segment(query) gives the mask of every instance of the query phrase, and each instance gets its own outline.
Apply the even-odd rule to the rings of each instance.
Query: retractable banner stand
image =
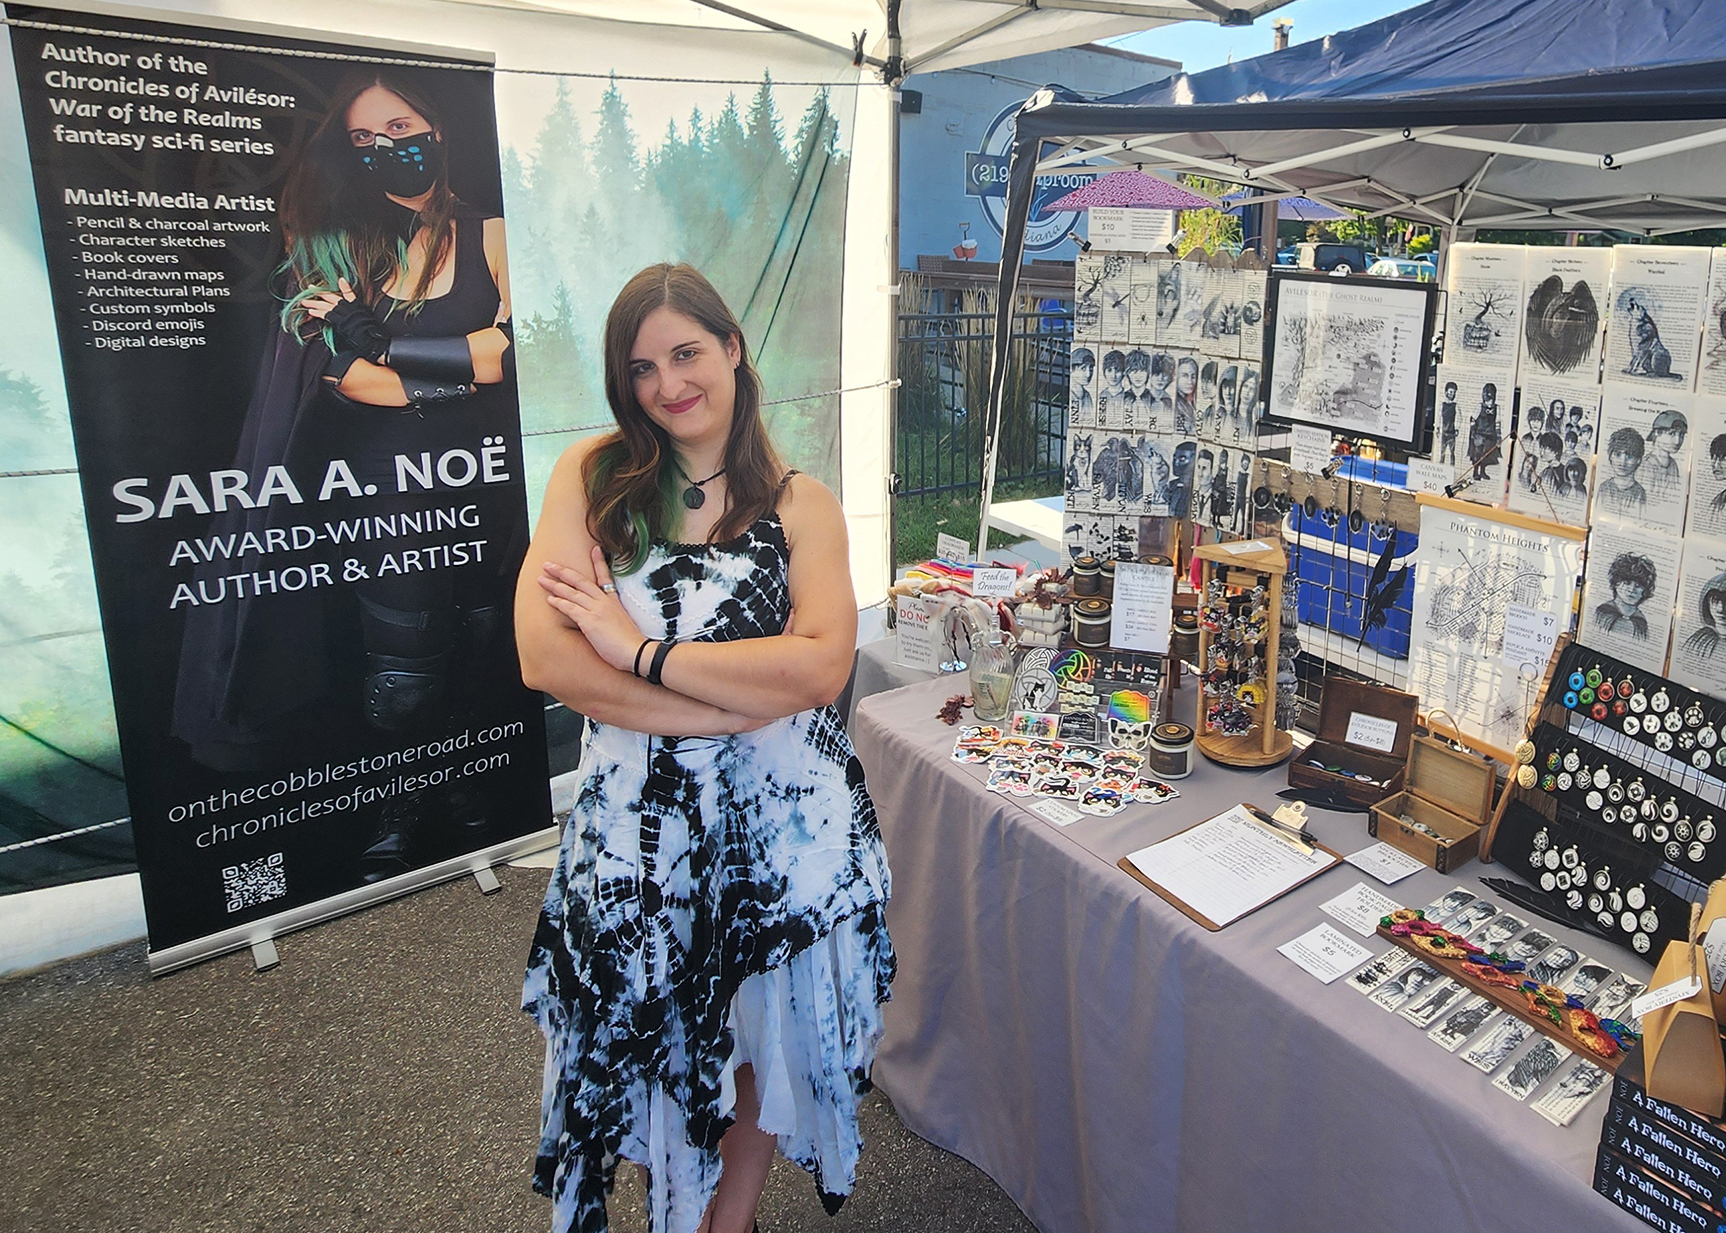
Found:
[[[524,849],[551,821],[541,698],[522,687],[510,630],[514,579],[528,535],[517,399],[505,315],[501,189],[491,71],[473,60],[7,6],[52,290],[155,968],[162,971]]]

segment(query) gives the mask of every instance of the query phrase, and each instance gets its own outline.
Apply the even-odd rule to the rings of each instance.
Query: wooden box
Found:
[[[1458,752],[1444,742],[1428,737],[1415,737],[1411,743],[1404,790],[1371,807],[1369,814],[1369,833],[1442,872],[1451,872],[1478,856],[1481,830],[1491,813],[1495,776],[1492,764],[1470,754]],[[1402,822],[1404,814],[1437,832],[1438,839]]]
[[[1356,804],[1370,806],[1404,789],[1419,700],[1413,694],[1361,682],[1332,677],[1323,684],[1317,739],[1290,760],[1288,781],[1292,786],[1330,791]],[[1389,748],[1380,749],[1363,742],[1389,737]],[[1374,782],[1357,780],[1355,774],[1368,774]],[[1340,767],[1340,773],[1323,769],[1332,765]],[[1352,730],[1357,740],[1348,739]]]

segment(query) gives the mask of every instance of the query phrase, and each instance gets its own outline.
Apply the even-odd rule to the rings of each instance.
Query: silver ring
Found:
[[[614,583],[608,582],[601,586],[602,591],[608,594],[615,594],[617,589]]]

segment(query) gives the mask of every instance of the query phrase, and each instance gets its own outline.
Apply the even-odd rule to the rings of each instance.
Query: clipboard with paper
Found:
[[[1118,866],[1207,930],[1218,931],[1330,869],[1342,860],[1341,853],[1302,838],[1299,826],[1288,826],[1250,805],[1240,804],[1210,819],[1127,855]]]

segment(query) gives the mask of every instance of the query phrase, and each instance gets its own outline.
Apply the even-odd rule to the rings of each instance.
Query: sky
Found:
[[[1367,23],[1414,6],[1416,0],[1297,0],[1260,18],[1249,28],[1224,28],[1208,22],[1187,21],[1146,32],[1102,41],[1136,52],[1180,61],[1189,74],[1272,51],[1272,22],[1280,17],[1292,20],[1291,45],[1306,42]]]

